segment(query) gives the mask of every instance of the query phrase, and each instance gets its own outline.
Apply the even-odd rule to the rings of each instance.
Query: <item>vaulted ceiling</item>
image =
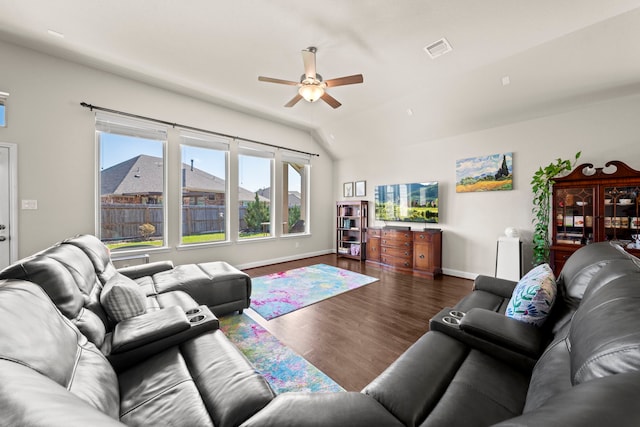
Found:
[[[338,159],[375,147],[411,145],[578,108],[582,105],[640,93],[640,0],[397,0],[325,0],[315,3],[290,0],[179,1],[159,0],[0,0],[0,39],[113,72],[253,114],[309,130]],[[301,49],[317,46],[317,72],[327,79],[361,73],[365,76],[362,84],[331,88],[327,91],[344,105],[335,110],[322,102],[300,102],[290,109],[283,106],[296,94],[296,87],[257,81],[259,75],[298,81],[303,71]],[[445,37],[454,50],[433,60],[423,48]]]

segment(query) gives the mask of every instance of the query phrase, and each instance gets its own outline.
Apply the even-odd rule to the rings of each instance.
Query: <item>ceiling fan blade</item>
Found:
[[[264,82],[268,82],[281,84],[292,85],[297,85],[300,83],[287,80],[278,79],[274,78],[260,76],[259,75],[258,80]]]
[[[317,48],[310,47],[302,51],[302,55],[304,66],[305,74],[305,78],[316,79],[316,57],[315,53]]]
[[[321,96],[321,99],[325,101],[328,104],[335,109],[341,106],[342,104],[326,92]]]
[[[300,94],[296,94],[286,105],[285,103],[285,107],[290,108],[288,107],[292,107],[303,98],[302,97]]]
[[[363,77],[361,73],[356,75],[348,76],[329,80],[325,81],[326,87],[333,87],[337,86],[355,84],[359,83],[363,83]]]

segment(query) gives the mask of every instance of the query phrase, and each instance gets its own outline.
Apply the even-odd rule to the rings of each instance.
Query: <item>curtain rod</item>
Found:
[[[226,134],[199,128],[147,117],[102,107],[97,106],[83,102],[81,102],[80,106],[91,109],[89,111],[97,110],[134,118],[147,120],[166,125],[176,128],[177,127],[185,129],[214,135],[258,144],[280,149],[291,151],[308,155],[319,157],[319,154],[306,152],[299,150],[276,145],[264,142]]]

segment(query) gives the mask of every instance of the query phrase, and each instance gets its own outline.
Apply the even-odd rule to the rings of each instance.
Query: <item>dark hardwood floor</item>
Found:
[[[254,318],[277,338],[317,367],[348,391],[359,391],[376,377],[413,343],[428,330],[428,320],[445,307],[451,306],[471,291],[473,281],[449,276],[445,276],[432,280],[383,269],[377,266],[331,255],[327,255],[245,270],[251,277],[255,277],[295,268],[322,263],[339,267],[378,278],[378,281],[268,321],[255,314]]]

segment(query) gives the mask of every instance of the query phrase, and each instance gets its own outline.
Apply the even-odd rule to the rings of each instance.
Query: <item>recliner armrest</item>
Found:
[[[114,329],[113,333],[108,334],[101,349],[113,366],[118,372],[164,350],[183,343],[204,333],[218,329],[219,321],[207,306],[203,305],[185,312],[180,306],[173,306],[154,311],[119,322]]]
[[[446,307],[430,319],[429,326],[431,331],[441,332],[468,346],[505,362],[512,366],[528,371],[532,370],[542,351],[542,343],[546,339],[543,331],[532,325],[526,326],[513,324],[516,320],[508,318],[502,314],[490,310],[478,308],[471,308],[465,313],[460,312],[456,309]],[[510,341],[511,337],[525,341],[531,339],[538,342],[530,345],[514,344]],[[464,318],[467,325],[467,330],[463,330],[461,325]],[[516,338],[515,330],[522,332],[523,336]],[[470,318],[466,319],[471,312],[475,312]],[[538,351],[533,350],[536,346],[540,347]]]
[[[482,290],[507,298],[511,298],[514,289],[518,282],[505,279],[482,275],[478,275],[474,281],[473,290]]]
[[[181,332],[190,328],[190,323],[184,311],[178,306],[173,306],[164,309],[147,313],[124,320],[116,324],[112,335],[111,348],[111,354],[124,352]]]
[[[462,331],[487,341],[492,342],[502,347],[510,349],[533,358],[537,358],[542,353],[543,335],[539,327],[516,320],[499,313],[483,309],[475,308],[470,310],[466,314],[460,321],[459,326]]]
[[[159,272],[173,269],[175,267],[171,261],[158,261],[150,263],[119,268],[117,271],[122,274],[132,279],[135,279],[146,276],[151,276]]]

